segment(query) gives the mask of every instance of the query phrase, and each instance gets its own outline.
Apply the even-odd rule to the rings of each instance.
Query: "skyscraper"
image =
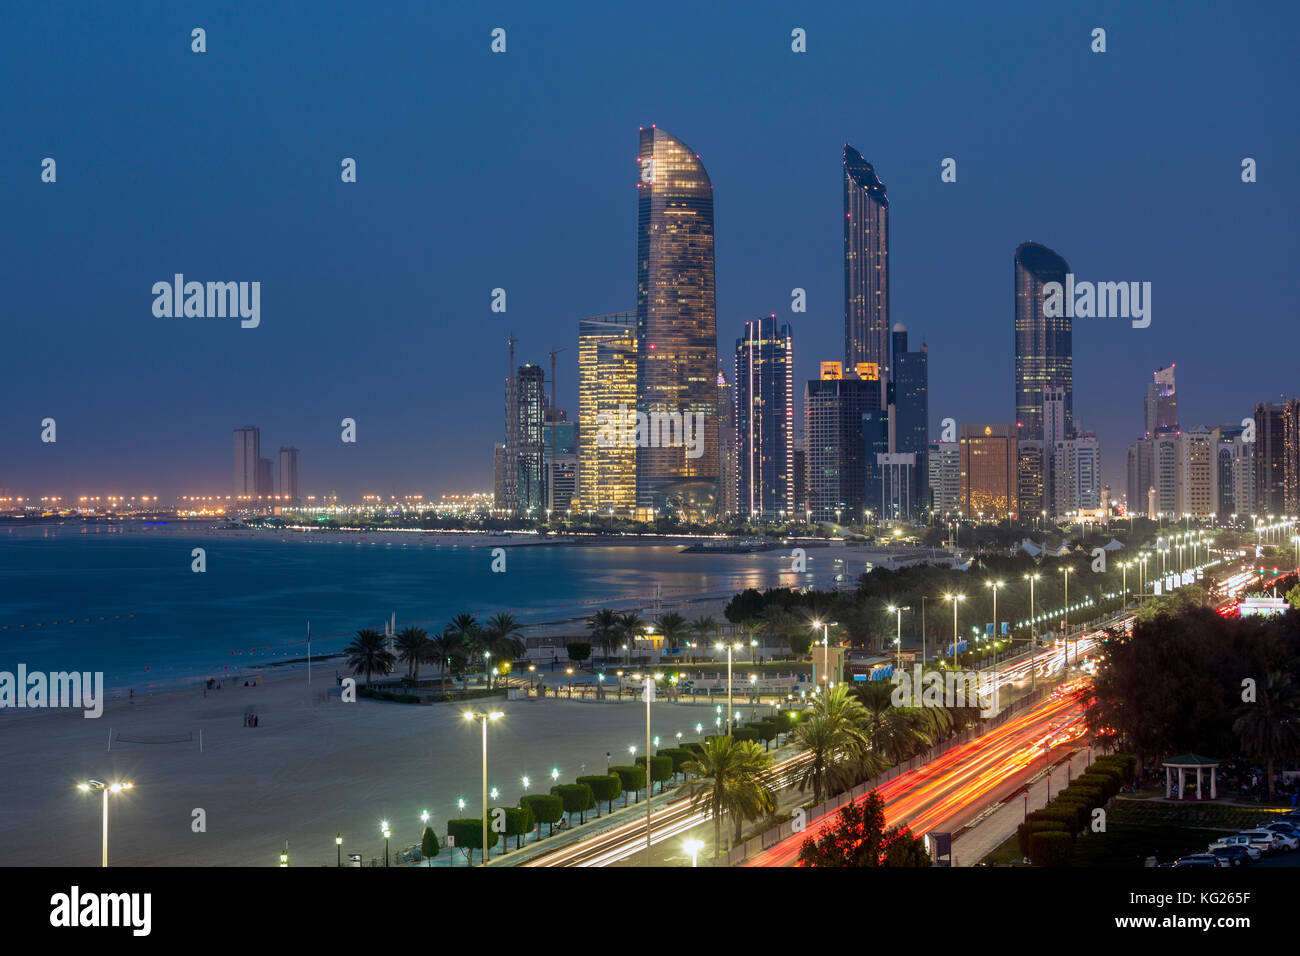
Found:
[[[995,520],[1018,514],[1018,463],[1017,430],[1014,425],[960,425],[959,432],[962,501],[960,510],[967,517],[980,515]]]
[[[824,378],[807,382],[805,400],[808,459],[809,504],[814,520],[860,521],[864,507],[876,507],[866,502],[867,484],[864,414],[874,412],[878,421],[881,411],[881,392],[878,381],[847,376],[840,378]]]
[[[750,517],[770,519],[793,513],[795,507],[794,468],[794,417],[792,332],[788,323],[778,326],[773,315],[745,322],[744,335],[736,341],[734,378],[738,513]]]
[[[546,403],[544,387],[545,375],[543,368],[530,363],[520,366],[517,371],[514,392],[514,437],[515,461],[506,461],[515,476],[515,496],[513,509],[517,514],[541,517],[546,506],[544,474],[543,427],[546,414]]]
[[[719,482],[719,517],[737,514],[739,509],[738,486],[738,462],[736,428],[736,411],[733,393],[733,387],[721,368],[718,373],[718,420],[720,477]]]
[[[259,458],[257,465],[257,497],[261,500],[269,501],[275,495],[274,464],[271,459]]]
[[[636,312],[624,312],[580,320],[579,326],[579,414],[578,445],[579,461],[578,499],[575,510],[630,515],[636,507],[636,445],[624,440],[628,419],[634,419],[637,407]]]
[[[1163,435],[1176,433],[1179,429],[1176,391],[1175,386],[1175,366],[1172,362],[1168,367],[1155,370],[1153,374],[1153,381],[1148,383],[1145,401],[1145,437],[1149,439]]]
[[[1044,392],[1049,389],[1061,391],[1064,411],[1064,439],[1073,437],[1072,325],[1069,316],[1049,317],[1044,286],[1051,282],[1065,284],[1069,266],[1059,254],[1037,243],[1025,242],[1016,249],[1014,269],[1015,299],[1014,339],[1015,355],[1015,399],[1019,438],[1030,440],[1051,440],[1044,432]]]
[[[1300,400],[1293,399],[1277,403],[1259,403],[1255,410],[1255,504],[1258,514],[1291,515],[1300,513]]]
[[[895,323],[892,332],[892,356],[890,367],[889,393],[892,399],[890,453],[915,455],[911,474],[912,487],[905,489],[912,511],[895,517],[905,519],[916,518],[925,504],[928,469],[925,459],[929,449],[928,370],[928,350],[924,342],[916,352],[908,351],[907,328],[901,323]],[[895,462],[895,475],[901,474]]]
[[[279,494],[285,503],[296,505],[301,503],[301,496],[299,466],[300,452],[296,447],[288,446],[282,446],[279,450]]]
[[[657,433],[637,449],[637,504],[639,509],[675,508],[696,516],[715,511],[719,470],[716,412],[717,338],[715,291],[713,187],[698,155],[679,139],[654,126],[640,129],[637,267],[637,406],[646,415],[652,432],[657,432],[655,421],[683,422],[681,434],[689,427],[702,431],[698,455],[688,455],[685,440],[656,441]]]
[[[927,458],[930,507],[936,515],[942,517],[954,514],[961,508],[961,480],[960,447],[958,442],[936,442],[931,443],[927,451]]]
[[[234,500],[255,500],[258,494],[258,463],[260,459],[260,430],[253,426],[246,426],[234,430],[233,458],[234,468]]]
[[[878,366],[881,382],[890,375],[889,329],[888,200],[885,187],[868,161],[852,146],[845,144],[843,152],[845,329],[844,363],[846,368],[853,369],[860,363],[873,363]]]

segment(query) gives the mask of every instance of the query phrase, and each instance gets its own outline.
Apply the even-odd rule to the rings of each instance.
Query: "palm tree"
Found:
[[[455,639],[463,650],[467,665],[463,674],[464,687],[467,691],[468,670],[473,667],[477,654],[482,650],[481,634],[478,622],[474,615],[463,613],[453,617],[443,632]]]
[[[354,674],[364,673],[367,686],[373,672],[378,671],[387,674],[392,670],[395,662],[395,656],[385,648],[385,635],[373,629],[363,629],[358,631],[356,637],[343,651],[349,655],[347,663]]]
[[[690,632],[699,638],[699,643],[707,646],[711,634],[715,639],[720,629],[718,622],[712,616],[702,616],[689,624]]]
[[[867,719],[862,703],[842,684],[817,696],[806,718],[801,720],[794,734],[796,744],[809,752],[810,759],[796,771],[801,793],[811,784],[814,791],[814,803],[820,803],[824,792],[828,797],[833,790],[842,789],[849,783],[863,776],[873,776],[883,770],[883,760],[871,748],[871,743],[864,729]]]
[[[588,618],[587,623],[591,633],[593,643],[600,646],[606,658],[610,656],[617,639],[620,617],[618,613],[611,609],[603,608]]]
[[[758,618],[748,618],[741,624],[750,640],[751,658],[753,657],[755,635],[768,629],[768,622]]]
[[[1277,758],[1286,758],[1300,752],[1300,690],[1289,673],[1274,670],[1266,673],[1263,685],[1255,702],[1244,704],[1239,710],[1240,715],[1233,724],[1233,732],[1238,735],[1243,753],[1264,758],[1266,765],[1267,796],[1270,803],[1274,797],[1274,765]]]
[[[894,763],[898,763],[936,741],[931,732],[936,725],[930,711],[942,710],[942,708],[925,708],[895,707],[892,702],[893,685],[877,681],[854,686],[853,691],[862,704],[865,717],[863,727],[874,752],[886,755]]]
[[[660,616],[654,624],[662,636],[665,650],[676,646],[680,640],[688,631],[689,625],[683,616],[675,612],[671,612]]]
[[[422,629],[413,625],[405,628],[396,635],[396,645],[398,649],[398,659],[408,664],[408,676],[418,680],[420,662],[425,658],[428,641],[427,633]]]
[[[526,644],[517,636],[522,633],[515,617],[507,612],[500,612],[488,620],[483,629],[486,646],[493,656],[503,660],[514,660],[523,656],[526,651]],[[489,673],[489,687],[491,686]]]
[[[715,832],[715,855],[721,852],[721,823],[724,814],[730,814],[734,826],[734,840],[740,840],[744,820],[757,818],[776,809],[774,793],[768,779],[771,757],[754,741],[737,742],[731,736],[718,736],[705,740],[703,753],[696,759],[685,763],[682,770],[695,776],[685,785],[692,812],[707,809],[713,819]],[[728,850],[732,842],[733,834],[729,833]]]
[[[627,642],[628,648],[628,659],[630,663],[634,639],[643,632],[644,623],[636,612],[626,612],[618,616],[617,634],[623,640]]]
[[[448,666],[454,659],[463,658],[465,654],[464,642],[462,638],[448,630],[439,636],[433,638],[427,642],[426,649],[427,659],[438,662],[440,671],[440,689],[445,698],[446,674]]]

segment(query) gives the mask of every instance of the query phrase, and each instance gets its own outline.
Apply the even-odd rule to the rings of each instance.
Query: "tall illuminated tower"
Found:
[[[719,462],[716,408],[717,378],[713,188],[698,155],[681,140],[654,126],[640,129],[637,265],[637,406],[650,423],[650,440],[637,448],[637,505],[640,510],[671,508],[698,515],[715,513],[717,501]],[[684,422],[702,430],[696,455],[680,437],[663,439],[664,430],[654,424]]]
[[[578,344],[579,404],[578,452],[579,458],[578,500],[574,510],[629,515],[636,509],[636,446],[624,440],[626,431],[633,428],[637,402],[636,312],[624,312],[580,320]]]
[[[885,187],[872,166],[857,150],[846,144],[843,153],[845,323],[845,369],[856,369],[860,363],[875,363],[882,385],[889,377],[890,350],[888,232],[888,200]]]
[[[1015,313],[1014,324],[1016,417],[1020,439],[1032,441],[1050,440],[1044,429],[1044,393],[1049,390],[1063,392],[1064,438],[1074,438],[1073,405],[1072,321],[1063,308],[1061,317],[1046,316],[1044,286],[1054,281],[1064,288],[1069,266],[1059,254],[1039,243],[1025,242],[1017,248],[1015,256]]]
[[[772,520],[793,514],[795,506],[794,463],[794,432],[793,337],[789,324],[777,324],[776,315],[746,321],[743,336],[737,340],[734,366],[735,424],[738,467],[738,513],[747,517]]]

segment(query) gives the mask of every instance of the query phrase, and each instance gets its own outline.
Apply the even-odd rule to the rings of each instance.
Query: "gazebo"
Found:
[[[1196,786],[1197,800],[1202,799],[1202,772],[1208,769],[1210,777],[1210,799],[1217,799],[1217,769],[1219,761],[1190,753],[1166,759],[1163,763],[1166,773],[1166,798],[1171,798],[1172,772],[1175,768],[1178,772],[1179,800],[1185,799],[1185,775],[1187,770],[1194,769],[1196,773]]]

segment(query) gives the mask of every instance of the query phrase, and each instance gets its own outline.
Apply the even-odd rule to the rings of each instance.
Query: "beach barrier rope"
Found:
[[[190,742],[194,740],[193,731],[180,734],[147,736],[143,735],[126,735],[119,733],[115,734],[114,741],[124,743],[151,744],[164,744]]]

